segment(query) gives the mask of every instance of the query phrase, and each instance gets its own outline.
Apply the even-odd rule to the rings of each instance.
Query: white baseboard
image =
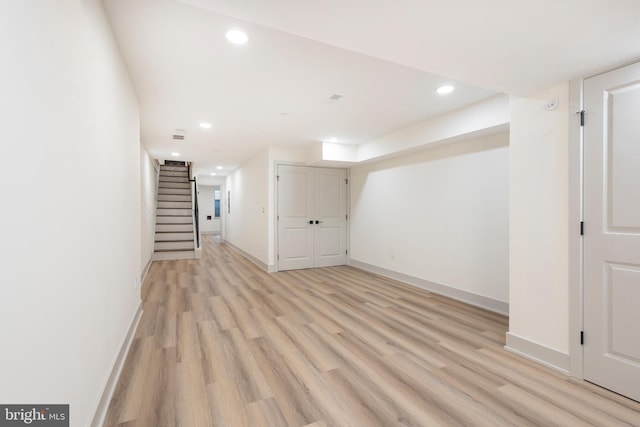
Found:
[[[569,354],[564,353],[524,338],[507,331],[505,349],[511,352],[558,371],[570,375],[570,358]]]
[[[144,283],[145,278],[148,273],[150,268],[153,261],[153,253],[152,255],[147,262],[141,274],[140,280],[140,284]]]
[[[113,362],[111,371],[104,384],[102,395],[98,401],[92,416],[91,427],[102,427],[104,423],[108,408],[112,398],[125,362],[128,353],[134,337],[138,325],[142,315],[142,302],[140,301],[137,309],[130,323],[128,331],[123,341],[120,349]]]
[[[258,266],[263,270],[269,273],[276,272],[275,265],[269,265],[261,261],[250,254],[227,240],[224,240],[224,243],[230,246],[236,250],[242,255],[249,260]]]
[[[465,291],[411,276],[355,260],[349,259],[348,265],[363,270],[370,272],[395,280],[438,294],[501,314],[508,315],[509,311],[508,303],[484,296]]]

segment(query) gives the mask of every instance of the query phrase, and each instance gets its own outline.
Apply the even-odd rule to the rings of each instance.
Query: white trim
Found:
[[[367,271],[423,289],[460,301],[491,311],[508,316],[509,308],[507,302],[500,301],[495,299],[433,282],[411,276],[348,258],[348,264],[352,267]]]
[[[226,240],[222,241],[233,248],[246,258],[255,264],[263,270],[269,273],[276,272],[276,265],[269,265],[263,262],[256,258],[252,255],[238,247],[232,243]]]
[[[90,425],[93,427],[99,427],[103,426],[109,405],[116,387],[127,356],[135,335],[135,332],[139,323],[143,312],[142,307],[142,301],[140,301],[132,319],[130,323],[129,328],[118,353],[115,358],[112,364],[112,368],[109,375],[105,380],[102,394],[97,403],[93,412],[92,421]]]
[[[154,260],[153,257],[153,252],[148,260],[141,274],[140,280],[140,284],[143,284],[146,277],[150,269],[151,265]]]
[[[346,193],[346,213],[347,217],[345,226],[346,228],[346,235],[345,242],[347,254],[346,258],[345,265],[350,265],[351,241],[351,203],[351,187],[352,183],[351,174],[351,168],[346,169],[347,184]]]
[[[564,353],[535,342],[531,341],[507,331],[505,350],[512,352],[540,364],[568,375],[570,375],[569,369],[570,365],[570,358],[569,354]]]
[[[584,312],[583,301],[583,238],[580,234],[579,224],[583,219],[583,199],[584,195],[583,182],[583,129],[580,124],[580,111],[584,109],[583,100],[583,79],[570,81],[569,88],[569,217],[569,250],[568,255],[569,277],[569,358],[569,371],[573,377],[583,379],[583,347],[580,342],[580,333],[583,329]]]

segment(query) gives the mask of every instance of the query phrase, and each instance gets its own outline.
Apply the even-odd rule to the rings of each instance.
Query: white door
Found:
[[[346,264],[346,223],[347,219],[346,198],[346,171],[341,169],[328,169],[314,168],[315,187],[314,250],[314,267],[325,267]]]
[[[310,268],[314,266],[314,188],[313,171],[309,168],[285,166],[278,166],[278,219],[278,270],[284,270]]]
[[[346,170],[280,165],[278,171],[278,270],[284,270],[341,265],[346,264],[346,185]]]
[[[584,149],[584,320],[585,331],[584,352],[584,378],[640,402],[640,63],[630,66],[588,79],[584,83],[585,106]]]

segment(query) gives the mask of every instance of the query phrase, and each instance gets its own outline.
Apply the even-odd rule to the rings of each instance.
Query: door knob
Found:
[[[313,220],[308,220],[310,221],[307,223],[312,224],[314,223]]]
[[[318,220],[317,220],[316,219],[315,224],[319,224],[323,222]]]

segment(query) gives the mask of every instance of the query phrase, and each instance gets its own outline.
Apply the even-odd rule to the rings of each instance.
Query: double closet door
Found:
[[[278,241],[278,271],[286,270],[343,265],[347,262],[347,181],[346,170],[340,169],[279,165],[277,175],[278,209],[277,217]]]

